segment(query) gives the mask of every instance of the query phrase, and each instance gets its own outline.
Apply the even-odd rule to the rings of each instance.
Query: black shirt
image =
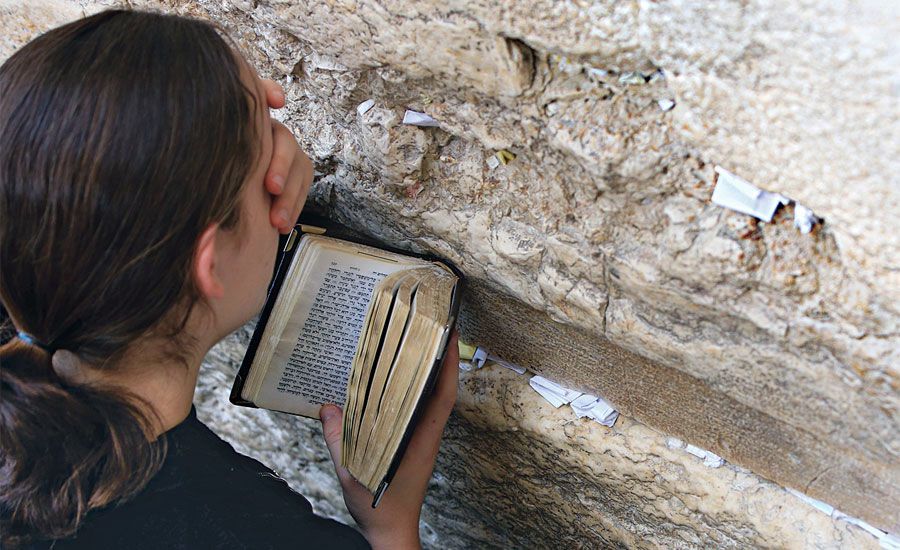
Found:
[[[194,407],[183,422],[168,432],[168,454],[160,471],[136,497],[121,505],[90,512],[73,538],[37,544],[35,548],[52,548],[62,550],[72,548],[252,548],[256,549],[305,548],[370,548],[367,542],[356,530],[333,520],[315,516],[310,503],[260,462],[240,454],[198,420]]]

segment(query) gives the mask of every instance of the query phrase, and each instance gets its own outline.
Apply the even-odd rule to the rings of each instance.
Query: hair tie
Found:
[[[36,346],[50,353],[54,352],[53,348],[47,345],[42,343],[30,334],[23,331],[18,331],[17,335],[19,339],[23,341],[28,344]]]

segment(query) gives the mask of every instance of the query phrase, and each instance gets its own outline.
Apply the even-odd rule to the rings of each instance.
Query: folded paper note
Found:
[[[801,492],[791,488],[786,488],[787,491],[799,499],[836,520],[842,520],[861,528],[877,538],[881,547],[886,550],[900,550],[900,538],[875,527],[860,519],[847,515],[824,502],[808,496]]]
[[[468,361],[460,360],[458,366],[461,371],[465,371],[466,372],[474,370],[475,368],[472,364],[472,363]]]
[[[570,402],[583,394],[574,390],[567,389],[539,375],[535,375],[529,381],[530,386],[555,407],[557,408]]]
[[[707,450],[689,444],[685,446],[685,451],[703,460],[704,465],[713,468],[721,467],[725,462],[723,458]]]
[[[503,367],[514,371],[519,374],[524,374],[527,369],[511,363],[493,355],[484,348],[474,346],[459,340],[458,346],[459,350],[459,366],[461,370],[468,371],[482,368],[487,361],[491,361]]]
[[[571,402],[570,405],[579,418],[585,417],[589,417],[598,422],[609,427],[613,426],[618,418],[619,414],[611,405],[601,398],[588,394],[583,394]]]
[[[459,359],[468,361],[471,360],[478,347],[471,345],[460,340],[458,341]]]
[[[369,99],[357,105],[357,111],[359,115],[362,115],[369,111],[374,105],[375,103],[373,99]]]
[[[716,185],[711,199],[714,204],[753,216],[765,222],[770,222],[779,205],[787,204],[791,201],[782,195],[761,190],[745,180],[717,165],[715,169],[717,175]]]
[[[830,516],[834,513],[834,507],[826,503],[808,496],[803,493],[791,488],[786,488],[787,491],[795,496],[809,505]]]
[[[693,445],[687,444],[681,440],[673,437],[669,437],[666,442],[667,447],[675,449],[682,449],[690,454],[703,460],[704,465],[713,468],[721,467],[725,462],[723,458],[711,452]]]
[[[427,127],[438,127],[439,123],[435,119],[424,113],[410,110],[406,110],[403,120],[403,124]]]
[[[674,100],[668,99],[661,99],[657,101],[657,103],[662,111],[668,111],[674,108],[676,104]]]
[[[642,73],[634,71],[626,72],[620,75],[619,82],[624,84],[631,85],[640,85],[645,84],[647,80]]]
[[[484,348],[478,347],[472,357],[471,362],[475,368],[482,368],[488,358],[488,352]]]
[[[615,423],[619,414],[611,405],[601,398],[596,396],[579,392],[565,388],[539,375],[535,375],[528,381],[532,388],[536,391],[556,408],[568,403],[579,418],[588,417],[611,428]]]
[[[523,374],[526,372],[525,368],[506,361],[501,359],[500,358],[490,354],[488,354],[488,360],[492,361],[497,364],[503,367],[514,371],[518,374]]]
[[[505,165],[511,162],[517,158],[517,155],[505,149],[501,149],[496,152],[495,155],[500,162]]]
[[[810,209],[798,203],[794,207],[794,225],[801,233],[806,234],[810,233],[814,225],[817,223],[818,219]]]

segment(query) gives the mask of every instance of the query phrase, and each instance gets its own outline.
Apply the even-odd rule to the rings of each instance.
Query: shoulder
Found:
[[[257,461],[240,454],[195,418],[193,411],[189,419],[168,433],[168,454],[164,466],[139,495],[119,506],[91,512],[75,538],[56,542],[55,548],[95,547],[170,548],[223,547],[238,548],[296,548],[300,540],[303,547],[368,548],[368,543],[356,530],[332,520],[315,515],[309,502],[269,469]]]

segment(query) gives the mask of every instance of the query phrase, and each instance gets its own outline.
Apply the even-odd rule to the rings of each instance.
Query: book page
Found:
[[[401,284],[411,270],[402,270],[389,275],[377,284],[367,312],[367,319],[353,360],[344,411],[342,457],[349,454],[355,446],[357,409],[364,405],[364,396],[370,383],[372,367],[382,347],[388,316],[393,307]]]
[[[412,415],[415,404],[421,399],[424,386],[439,350],[439,344],[445,336],[443,325],[450,307],[450,292],[454,281],[432,272],[424,277],[418,288],[410,314],[411,322],[404,334],[386,383],[380,406],[375,413],[375,420],[369,436],[370,443],[358,460],[356,465],[361,467],[359,481],[370,488],[377,487],[388,469]],[[444,317],[439,322],[434,316]]]
[[[384,389],[385,381],[393,366],[393,362],[397,349],[406,330],[411,309],[419,279],[415,271],[411,270],[408,276],[401,280],[397,290],[396,297],[389,313],[388,323],[385,327],[382,345],[374,364],[367,374],[368,392],[361,389],[357,394],[357,406],[353,412],[354,416],[359,416],[361,419],[356,436],[364,439],[355,441],[352,445],[354,453],[350,456],[363,455],[366,446],[359,444],[368,442],[375,414],[364,414],[367,409],[377,409]]]
[[[352,361],[368,302],[376,282],[387,274],[379,270],[362,272],[358,266],[342,266],[333,259],[326,271],[300,332],[297,342],[276,385],[278,391],[301,396],[320,404],[329,402],[342,403],[346,384],[346,366]]]
[[[303,289],[277,342],[270,365],[266,371],[255,400],[257,406],[314,417],[318,417],[318,409],[322,404],[331,402],[343,406],[349,373],[368,305],[377,282],[392,272],[408,268],[409,264],[388,262],[371,256],[344,249],[323,246],[310,260],[315,263],[302,271],[308,274],[301,282]]]
[[[342,451],[342,464],[348,468],[354,477],[374,493],[387,473],[398,450],[417,403],[422,399],[425,385],[449,334],[446,329],[452,293],[457,280],[454,275],[436,267],[431,266],[407,271],[390,306],[389,320],[384,330],[393,337],[385,336],[369,370],[358,372],[360,364],[355,365],[353,376],[362,375],[355,388],[356,407],[348,407],[344,422],[344,447]],[[371,381],[366,389],[365,378]],[[351,405],[354,392],[350,392]]]

